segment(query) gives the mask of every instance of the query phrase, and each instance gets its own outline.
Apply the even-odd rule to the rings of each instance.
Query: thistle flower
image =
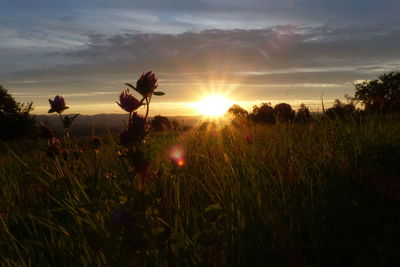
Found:
[[[48,113],[52,113],[57,112],[55,113],[61,114],[64,110],[70,108],[66,106],[66,104],[65,99],[61,96],[57,95],[54,99],[54,100],[49,99],[49,102],[51,107]]]
[[[137,81],[136,87],[137,91],[143,95],[143,96],[147,96],[151,95],[158,86],[157,83],[157,79],[155,75],[152,71],[148,71],[148,72],[142,74],[141,76]]]
[[[142,139],[146,136],[148,129],[148,125],[147,121],[144,117],[140,115],[135,112],[136,113],[133,113],[130,120],[129,121],[128,130],[126,130],[120,133],[119,137],[120,143],[121,145],[128,146],[132,144],[133,142],[138,141]]]
[[[129,132],[125,130],[126,131],[121,132],[119,136],[119,138],[120,144],[124,146],[128,146],[132,144],[133,142],[134,141],[132,137],[129,133]]]
[[[100,147],[101,143],[101,138],[97,136],[94,136],[92,139],[92,146],[94,149],[98,149]]]
[[[116,102],[122,109],[130,113],[136,110],[142,105],[142,101],[137,100],[129,91],[129,89],[123,90],[119,97],[120,101],[121,102]]]
[[[51,158],[53,159],[60,155],[61,152],[58,146],[52,145],[48,147],[46,151],[46,155]]]
[[[145,132],[146,134],[148,124],[147,123],[146,118],[140,115],[135,112],[136,113],[133,113],[129,123],[128,131],[135,134],[141,135],[145,135]]]

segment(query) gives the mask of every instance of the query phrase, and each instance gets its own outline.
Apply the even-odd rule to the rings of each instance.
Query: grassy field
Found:
[[[149,175],[142,177],[132,169],[122,147],[117,144],[117,137],[105,137],[99,149],[92,148],[89,140],[63,140],[69,154],[51,159],[45,155],[46,141],[25,141],[0,145],[0,262],[2,266],[64,266],[225,266],[394,266],[400,263],[400,116],[361,116],[344,120],[321,120],[300,124],[255,125],[250,123],[241,123],[237,126],[209,126],[182,133],[175,132],[152,134],[146,138],[148,145],[147,152],[151,159]],[[182,164],[171,161],[171,152],[175,149],[184,151]]]

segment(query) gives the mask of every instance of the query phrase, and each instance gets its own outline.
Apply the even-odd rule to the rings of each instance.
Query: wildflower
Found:
[[[40,134],[41,137],[47,139],[53,138],[54,136],[54,130],[52,128],[45,124],[41,122],[40,122],[39,126]]]
[[[116,102],[122,109],[130,113],[136,110],[142,105],[142,101],[137,100],[129,91],[129,89],[125,89],[119,96],[120,102]]]
[[[92,138],[92,146],[94,149],[98,149],[100,147],[101,143],[101,138],[97,136],[96,136]]]
[[[128,130],[133,136],[138,138],[142,138],[146,135],[148,126],[146,119],[146,118],[136,113],[134,113],[131,118],[129,122],[129,126]]]
[[[128,131],[124,130],[126,131],[121,132],[119,136],[119,140],[121,145],[126,146],[128,146],[132,144],[134,140],[133,139],[131,135]]]
[[[59,139],[58,139],[54,137],[50,139],[49,140],[49,146],[53,146],[60,147],[61,144]]]
[[[58,156],[59,156],[61,152],[60,151],[59,147],[55,145],[52,145],[48,147],[46,151],[46,155],[51,158],[54,159]]]
[[[61,114],[64,110],[70,108],[66,106],[66,104],[65,99],[61,96],[57,95],[54,99],[54,100],[49,99],[49,102],[51,107],[48,113],[52,113],[57,112],[55,113]]]
[[[129,146],[130,145],[134,142],[141,140],[146,136],[148,129],[148,125],[147,121],[144,117],[140,115],[135,112],[136,113],[133,113],[131,118],[129,121],[128,130],[121,132],[119,136],[120,144],[125,146]]]
[[[157,79],[155,75],[152,71],[148,71],[148,72],[142,74],[140,78],[137,81],[136,87],[137,91],[143,95],[144,96],[150,96],[158,86],[157,83]]]

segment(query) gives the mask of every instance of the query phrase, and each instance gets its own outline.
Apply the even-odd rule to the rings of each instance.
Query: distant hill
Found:
[[[112,133],[119,133],[124,127],[127,122],[128,114],[98,114],[96,115],[81,115],[77,117],[73,124],[71,128],[71,134],[78,136],[104,135],[109,131]],[[62,126],[60,121],[58,115],[36,115],[35,117],[38,123],[41,122],[46,122],[58,132],[61,133],[62,131]],[[201,120],[201,116],[170,116],[169,119],[172,120],[176,120],[186,126],[192,126],[198,124]]]

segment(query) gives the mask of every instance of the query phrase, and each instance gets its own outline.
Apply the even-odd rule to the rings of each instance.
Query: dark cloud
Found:
[[[365,68],[371,65],[385,65],[400,61],[400,56],[398,52],[398,44],[400,40],[400,30],[394,26],[390,28],[379,26],[369,27],[328,25],[317,27],[290,25],[283,25],[257,30],[205,30],[197,33],[189,32],[175,35],[169,34],[119,34],[111,36],[100,34],[88,34],[89,40],[86,46],[81,49],[53,54],[67,58],[72,61],[81,61],[77,65],[61,67],[62,73],[116,73],[139,72],[146,69],[155,69],[161,72],[169,73],[182,72],[186,73],[223,72],[275,72],[279,71],[287,73],[294,69],[305,71],[309,68],[325,71],[333,68],[354,70]]]

